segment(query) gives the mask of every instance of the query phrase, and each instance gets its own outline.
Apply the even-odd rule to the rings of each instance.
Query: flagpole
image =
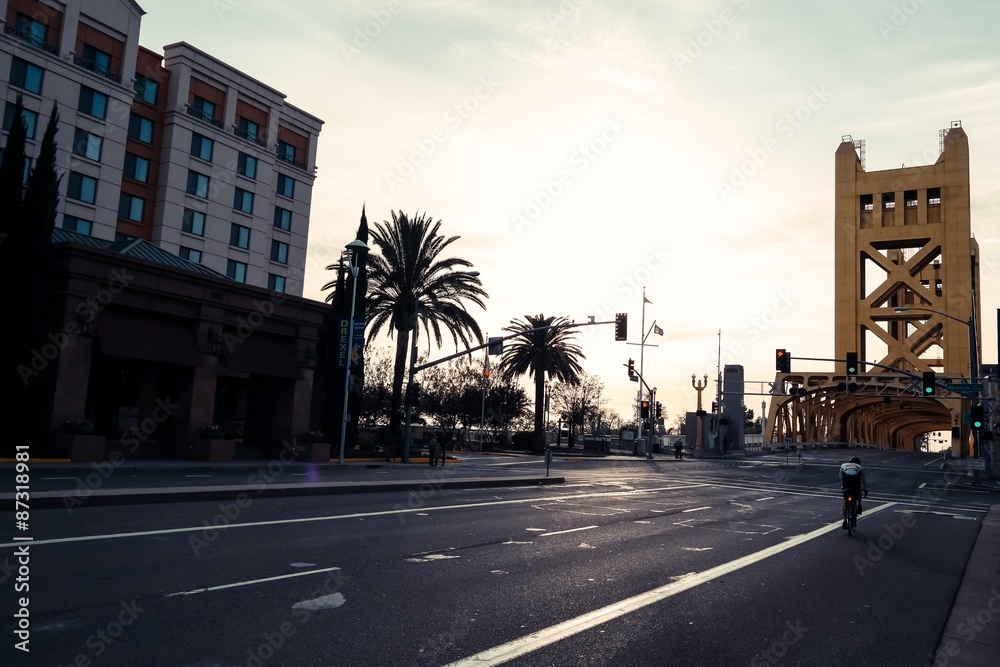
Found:
[[[640,378],[644,378],[644,358],[645,336],[645,307],[647,300],[644,286],[643,288],[642,311],[640,332],[641,336],[640,341],[640,365],[639,374]],[[639,382],[638,397],[636,408],[637,422],[637,434],[638,432],[637,442],[642,442],[643,432],[642,428],[641,405],[643,390],[643,382]]]

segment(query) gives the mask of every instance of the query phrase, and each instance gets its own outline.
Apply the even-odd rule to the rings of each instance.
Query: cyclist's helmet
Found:
[[[855,456],[851,457],[851,458],[849,462],[852,463],[857,464],[861,464],[859,457]]]

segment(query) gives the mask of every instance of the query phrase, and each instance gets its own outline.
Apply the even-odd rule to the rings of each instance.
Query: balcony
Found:
[[[92,60],[87,60],[79,56],[74,55],[73,60],[74,64],[87,70],[104,77],[116,83],[121,83],[121,78],[119,74],[112,72],[106,67]]]
[[[196,109],[190,105],[185,104],[185,109],[187,114],[201,121],[212,125],[220,129],[223,129],[223,122],[217,119],[209,112]]]
[[[265,138],[258,134],[246,131],[234,125],[232,129],[234,135],[244,140],[255,144],[261,147],[265,148],[268,146]]]
[[[280,152],[276,152],[276,156],[277,160],[290,164],[301,170],[306,171],[308,168],[305,163],[300,161],[289,155]]]
[[[20,40],[28,44],[33,47],[58,56],[59,51],[58,47],[50,44],[40,39],[26,30],[20,29],[13,25],[7,24],[4,27],[4,34]]]

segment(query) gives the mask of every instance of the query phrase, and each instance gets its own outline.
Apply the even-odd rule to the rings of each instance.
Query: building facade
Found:
[[[0,16],[4,19],[0,50],[0,93],[5,101],[3,130],[10,130],[16,96],[23,97],[30,159],[35,154],[54,103],[60,116],[59,167],[63,175],[57,224],[65,229],[107,240],[143,239],[187,260],[204,265],[238,282],[301,296],[317,145],[323,121],[285,102],[285,95],[184,42],[167,45],[162,56],[139,45],[142,8],[130,0],[95,2],[44,0],[0,0]]]
[[[314,387],[323,384],[318,355],[327,305],[301,298],[318,135],[323,121],[285,102],[285,95],[182,41],[165,46],[162,54],[139,46],[142,8],[131,0],[0,0],[0,92],[5,100],[2,145],[13,122],[15,100],[22,97],[29,163],[36,156],[53,106],[59,115],[57,168],[61,182],[51,262],[51,333],[18,367],[23,383],[40,382],[46,387],[49,433],[39,434],[37,455],[48,454],[81,460],[105,458],[115,451],[128,456],[196,456],[192,446],[213,439],[236,443],[235,456],[272,455],[279,444],[316,428]]]

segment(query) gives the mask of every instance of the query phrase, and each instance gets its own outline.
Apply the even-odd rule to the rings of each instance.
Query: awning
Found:
[[[225,336],[222,343],[224,364],[230,371],[297,380],[302,379],[298,361],[290,340],[270,337],[256,332],[242,339],[234,335]]]
[[[196,324],[192,321],[177,320],[133,312],[107,310],[99,314],[97,320],[97,335],[101,350],[105,356],[190,366],[202,366],[201,355],[197,347]]]

